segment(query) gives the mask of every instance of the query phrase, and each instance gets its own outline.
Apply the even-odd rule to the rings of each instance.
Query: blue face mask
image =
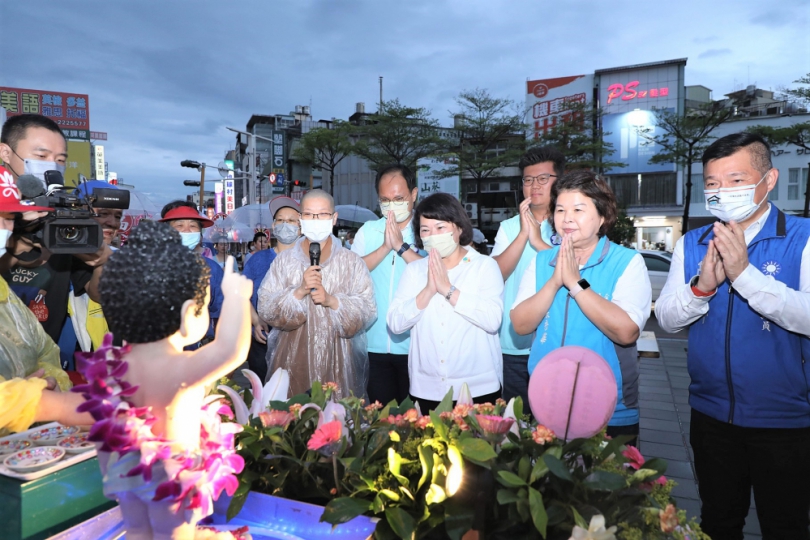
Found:
[[[193,250],[200,244],[201,238],[201,232],[182,232],[180,233],[183,245],[189,249]]]

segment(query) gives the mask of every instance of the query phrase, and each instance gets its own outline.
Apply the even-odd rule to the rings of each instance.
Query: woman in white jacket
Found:
[[[438,193],[425,198],[415,209],[413,224],[417,246],[426,250],[430,256],[407,265],[387,315],[387,323],[393,334],[411,330],[409,357],[410,396],[418,402],[423,413],[435,408],[451,388],[456,401],[462,384],[467,382],[475,403],[493,402],[501,396],[502,356],[498,334],[503,314],[502,294],[504,285],[498,265],[494,260],[467,247],[472,240],[472,225],[459,201],[448,194]]]

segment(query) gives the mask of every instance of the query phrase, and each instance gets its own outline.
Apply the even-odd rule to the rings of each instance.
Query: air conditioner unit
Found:
[[[478,210],[477,203],[465,203],[464,206],[465,211],[470,219],[474,220],[478,220]]]

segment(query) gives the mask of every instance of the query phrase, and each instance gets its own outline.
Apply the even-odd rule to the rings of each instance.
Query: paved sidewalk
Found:
[[[700,516],[700,504],[694,471],[693,456],[689,438],[691,408],[688,404],[688,393],[689,379],[686,363],[686,340],[658,338],[657,342],[660,352],[660,358],[640,358],[640,449],[645,458],[659,457],[668,460],[667,476],[679,484],[672,490],[680,509],[686,509],[689,516]],[[751,507],[744,530],[746,540],[761,539],[760,530],[752,499]]]

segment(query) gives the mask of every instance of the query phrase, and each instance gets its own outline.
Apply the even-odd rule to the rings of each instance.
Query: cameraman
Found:
[[[99,301],[98,284],[103,266],[111,253],[109,246],[105,245],[95,253],[69,255],[65,254],[51,255],[45,248],[16,233],[9,242],[9,252],[0,262],[0,272],[12,289],[35,314],[47,333],[54,341],[58,342],[68,312],[68,295],[72,284],[75,294],[80,295],[86,292],[92,300]],[[42,189],[46,189],[45,172],[52,170],[64,173],[67,156],[67,146],[65,137],[58,125],[44,115],[24,114],[9,118],[3,126],[0,136],[0,157],[16,183],[21,175],[33,175],[42,181]]]

